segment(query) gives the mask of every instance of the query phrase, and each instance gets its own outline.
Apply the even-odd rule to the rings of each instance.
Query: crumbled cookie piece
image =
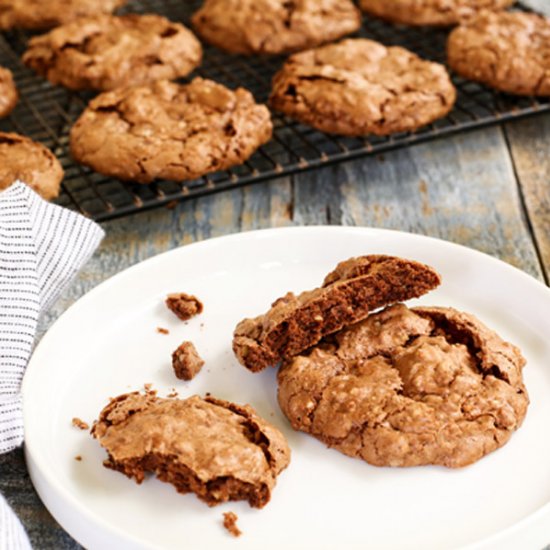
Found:
[[[449,35],[447,46],[448,63],[452,69],[465,78],[477,81],[504,92],[520,95],[550,96],[550,18],[530,13],[514,12],[495,13],[486,11],[474,18],[465,21]]]
[[[75,460],[80,462],[81,460],[82,462],[82,457],[81,455],[77,455],[76,457],[75,455]]]
[[[70,139],[71,152],[75,160],[105,175],[144,184],[151,183],[154,179],[188,180],[241,164],[272,137],[271,115],[267,107],[256,103],[251,93],[241,87],[234,91],[210,80],[195,78],[190,84],[184,84],[162,81],[146,86],[119,89],[94,97],[71,130]]]
[[[89,424],[77,417],[72,418],[72,425],[82,430],[87,430],[90,428]]]
[[[83,17],[112,13],[116,9],[124,5],[127,0],[21,0],[0,0],[0,30],[8,30],[16,28],[36,30],[44,30],[58,26]]]
[[[13,77],[12,72],[8,69],[0,66],[0,117],[6,117],[15,107],[18,100],[18,94]]]
[[[179,318],[184,321],[188,320],[196,315],[202,313],[203,309],[203,303],[197,298],[195,296],[184,293],[173,293],[168,295],[165,301],[167,307]]]
[[[278,402],[294,429],[309,433],[333,448],[377,466],[411,466],[435,464],[453,468],[467,466],[505,444],[524,419],[529,400],[522,378],[524,359],[516,347],[504,341],[472,315],[443,307],[422,307],[410,309],[398,303],[372,315],[366,319],[335,334],[307,352],[290,360],[278,372]]]
[[[192,21],[195,28],[205,40],[222,49],[230,52],[248,54],[281,54],[305,49],[336,40],[359,29],[361,22],[360,12],[350,0],[206,0],[203,5],[193,16]]]
[[[177,378],[188,381],[194,378],[201,369],[204,364],[204,362],[198,353],[193,343],[189,341],[185,341],[172,353],[172,362],[174,371]]]
[[[456,91],[444,65],[422,59],[415,54],[401,47],[387,47],[380,43],[365,39],[348,39],[343,41],[293,55],[286,62],[281,70],[274,76],[270,104],[274,109],[325,132],[343,135],[360,136],[369,134],[382,135],[406,131],[413,131],[444,116],[451,111],[456,99]]]
[[[157,332],[161,334],[167,335],[171,332],[167,329],[162,327],[157,327]]]
[[[290,450],[284,437],[276,428],[258,416],[250,406],[242,406],[209,397],[204,399],[196,396],[183,400],[162,398],[135,392],[117,397],[102,410],[92,429],[92,434],[107,451],[108,457],[104,463],[105,467],[119,471],[139,483],[143,481],[146,472],[152,472],[161,480],[173,484],[179,493],[193,492],[210,506],[233,500],[247,500],[252,507],[262,508],[269,500],[278,475],[290,462]]]
[[[189,29],[158,15],[145,15],[131,14],[122,16],[102,15],[83,19],[58,27],[44,35],[31,38],[23,58],[24,63],[53,84],[59,84],[72,90],[111,90],[122,87],[134,86],[165,79],[170,80],[185,76],[201,63],[202,49],[200,43]]]
[[[8,133],[0,132],[0,190],[6,189],[17,180],[23,181],[46,200],[50,200],[58,196],[64,173],[60,162],[52,152],[41,144],[33,141],[27,137],[14,133]]]
[[[234,513],[230,511],[223,514],[224,519],[223,520],[223,526],[232,536],[237,537],[241,536],[242,532],[237,526],[238,516]]]
[[[238,324],[234,332],[233,349],[240,363],[250,370],[256,372],[296,355],[319,342],[322,338],[364,318],[373,310],[389,304],[421,296],[439,285],[441,281],[439,274],[432,268],[418,262],[382,255],[367,255],[341,262],[325,279],[323,286],[296,296],[290,293],[275,301],[268,312],[253,319],[245,319]]]
[[[456,24],[465,19],[474,16],[482,10],[486,9],[495,11],[504,9],[512,5],[516,0],[390,0],[359,0],[361,9],[370,14],[394,23],[409,25],[424,25],[447,26]]]

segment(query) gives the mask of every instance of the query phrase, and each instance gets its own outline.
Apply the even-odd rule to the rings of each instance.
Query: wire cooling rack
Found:
[[[0,122],[0,130],[18,132],[43,143],[57,155],[66,173],[58,203],[78,211],[98,221],[127,215],[173,202],[216,192],[350,159],[394,149],[471,129],[499,123],[550,110],[550,102],[541,99],[513,97],[495,92],[475,83],[453,76],[458,92],[456,106],[448,116],[415,132],[400,133],[385,137],[348,138],[328,135],[274,113],[274,138],[241,166],[208,175],[196,180],[181,182],[160,181],[148,186],[126,183],[96,173],[75,163],[70,156],[68,144],[69,129],[94,94],[70,92],[60,87],[54,87],[23,66],[20,60],[28,38],[26,33],[16,31],[0,35],[0,63],[13,71],[20,94],[19,104],[10,116]],[[232,56],[211,47],[205,46],[203,65],[190,76],[198,75],[215,80],[233,88],[240,86],[248,88],[260,102],[265,102],[269,96],[271,78],[284,62],[283,58]],[[378,20],[365,18],[359,35],[377,40],[387,45],[401,45],[428,59],[444,62],[446,34],[445,30],[414,28],[390,25]],[[193,0],[135,0],[129,2],[124,11],[157,13],[188,25],[191,15],[202,2]]]

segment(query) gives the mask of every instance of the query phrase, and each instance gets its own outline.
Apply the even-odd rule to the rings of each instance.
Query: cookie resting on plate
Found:
[[[154,473],[160,480],[171,483],[181,493],[194,493],[210,506],[233,500],[247,500],[252,507],[261,508],[268,503],[279,473],[289,465],[290,450],[284,437],[276,428],[258,416],[251,407],[238,405],[209,397],[204,399],[194,396],[183,400],[160,398],[151,393],[145,395],[135,392],[114,398],[101,412],[98,420],[92,428],[92,433],[109,455],[104,463],[106,467],[119,471],[141,484],[147,472]]]
[[[369,39],[349,39],[291,56],[274,78],[270,102],[274,109],[327,133],[355,136],[372,134],[383,135],[406,131],[413,131],[448,114],[455,103],[456,91],[444,66],[422,59],[415,54],[401,47],[388,47]]]
[[[0,132],[0,190],[7,188],[18,179],[26,183],[44,198],[49,200],[59,196],[60,184],[64,174],[62,166],[54,154],[40,143],[35,142],[28,138],[14,133],[6,133]]]
[[[193,26],[203,39],[219,48],[233,53],[252,54],[282,54],[305,49],[336,40],[359,29],[361,22],[360,12],[351,0],[294,0],[290,2],[283,0],[206,0],[203,6],[192,17]]]
[[[515,0],[359,0],[360,7],[370,15],[376,16],[391,22],[400,24],[421,26],[423,25],[448,26],[456,24],[462,20],[472,16],[485,9],[497,11],[502,10],[514,4]]]
[[[507,93],[522,95],[550,96],[550,19],[534,14],[515,12],[506,12],[498,13],[484,12],[478,16],[467,21],[452,31],[448,39],[447,47],[448,63],[453,70],[465,78],[477,81]]]
[[[4,67],[0,67],[0,117],[4,117],[10,114],[10,113],[16,106],[18,99],[18,92],[13,77],[12,72]]]
[[[36,30],[43,30],[55,27],[75,20],[79,18],[84,17],[111,13],[116,9],[126,4],[127,0],[0,0],[0,30],[6,30],[17,28]]]
[[[182,25],[157,15],[133,15],[120,16],[106,15],[81,19],[57,28],[44,35],[31,38],[23,58],[24,63],[53,84],[59,84],[73,90],[93,89],[100,90],[109,90],[124,86],[143,84],[163,79],[170,80],[188,75],[202,60],[202,47],[192,32]]]
[[[274,366],[283,359],[288,359],[316,344],[324,337],[364,318],[372,311],[388,304],[418,297],[438,286],[441,280],[439,274],[432,268],[421,263],[391,256],[377,255],[369,255],[349,259],[338,264],[334,270],[326,276],[322,287],[298,294],[288,293],[274,302],[270,310],[258,317],[245,319],[238,324],[234,332],[233,349],[240,363],[253,372],[257,372],[269,366]]]
[[[103,174],[125,180],[147,184],[158,178],[173,180],[193,179],[214,171],[223,170],[242,163],[271,138],[272,126],[269,110],[264,106],[256,103],[251,93],[241,88],[234,91],[212,81],[196,78],[189,84],[181,85],[163,80],[149,85],[106,92],[93,99],[72,128],[70,135],[71,152],[75,160]]]
[[[455,468],[468,465],[505,444],[524,419],[529,401],[521,376],[525,361],[518,349],[501,338],[472,315],[444,307],[421,307],[410,309],[397,303],[328,338],[314,348],[286,362],[278,372],[279,389],[278,396],[279,404],[295,429],[311,434],[333,448],[377,466],[415,466],[432,464]]]

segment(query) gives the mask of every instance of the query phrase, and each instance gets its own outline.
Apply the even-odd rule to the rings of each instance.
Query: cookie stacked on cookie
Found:
[[[506,342],[472,315],[446,307],[419,307],[411,309],[399,302],[422,295],[440,284],[441,278],[432,268],[418,263],[388,256],[365,256],[342,262],[326,277],[322,287],[298,295],[288,294],[276,301],[266,314],[242,321],[235,330],[233,347],[239,361],[253,372],[280,363],[278,401],[293,428],[310,434],[343,453],[378,466],[411,466],[432,464],[455,468],[469,465],[505,444],[524,419],[529,401],[522,377],[525,361],[518,348]]]

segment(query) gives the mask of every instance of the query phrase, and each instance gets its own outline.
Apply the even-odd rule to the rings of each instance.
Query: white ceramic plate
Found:
[[[446,242],[410,234],[366,228],[315,227],[270,230],[239,234],[182,247],[141,263],[108,280],[82,298],[59,319],[39,344],[27,370],[23,387],[27,461],[33,482],[47,507],[66,530],[87,548],[246,549],[316,548],[432,549],[464,547],[538,550],[550,541],[550,314],[550,290],[522,272],[481,253]],[[415,259],[432,265],[443,275],[443,286],[416,302],[460,308],[473,313],[522,349],[529,363],[524,372],[531,403],[524,425],[506,446],[470,467],[455,471],[437,467],[397,469],[375,467],[328,449],[308,435],[292,432],[277,405],[274,369],[254,375],[239,365],[231,352],[232,329],[241,318],[261,313],[282,293],[316,287],[337,262],[354,255],[384,253]],[[141,388],[150,381],[164,396],[174,386],[183,397],[210,392],[218,397],[252,405],[286,434],[293,452],[290,467],[281,474],[270,503],[262,510],[254,510],[244,503],[230,503],[210,509],[193,495],[180,495],[169,485],[150,478],[140,486],[101,465],[106,454],[88,434],[71,426],[73,416],[92,422],[110,396]],[[191,383],[178,382],[171,370],[171,353],[183,339],[192,340],[207,363],[200,375]],[[164,307],[163,297],[174,290],[194,293],[204,301],[205,313],[184,324]],[[235,540],[221,527],[222,511],[236,511],[243,536]],[[157,326],[169,328],[170,335],[158,334]]]

